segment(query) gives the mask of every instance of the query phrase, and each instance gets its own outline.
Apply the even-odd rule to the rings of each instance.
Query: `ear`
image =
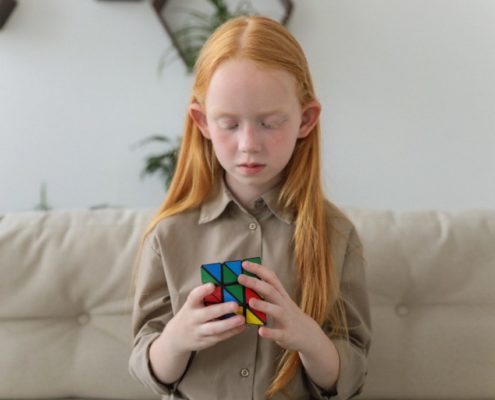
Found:
[[[306,138],[318,122],[321,110],[321,106],[318,101],[314,100],[307,104],[303,107],[302,112],[301,125],[300,125],[298,138]]]
[[[191,103],[188,110],[189,115],[197,127],[205,138],[210,139],[207,122],[206,114],[202,106],[196,103]]]

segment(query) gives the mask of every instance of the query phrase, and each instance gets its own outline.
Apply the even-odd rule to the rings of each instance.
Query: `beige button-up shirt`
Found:
[[[154,376],[150,367],[149,348],[153,340],[158,337],[167,323],[181,308],[191,290],[201,284],[200,268],[201,264],[261,256],[263,265],[275,272],[290,295],[294,294],[296,269],[291,241],[293,234],[293,215],[282,212],[277,203],[278,188],[272,190],[256,200],[254,210],[245,210],[235,199],[223,183],[218,194],[200,208],[163,219],[148,237],[143,248],[135,296],[133,317],[134,345],[129,364],[131,374],[164,399],[216,400],[263,399],[275,373],[278,361],[283,351],[277,344],[258,335],[256,326],[249,325],[242,333],[204,350],[193,353],[183,376],[172,385],[164,385]],[[341,359],[341,368],[335,392],[325,393],[314,384],[302,367],[287,389],[291,399],[347,399],[360,392],[367,371],[367,355],[370,343],[370,322],[368,298],[366,291],[362,247],[353,225],[336,207],[328,203],[328,216],[332,231],[331,245],[334,262],[345,303],[350,339],[332,338]],[[326,322],[321,328],[326,332],[330,331]],[[275,399],[284,399],[284,395],[278,394]]]

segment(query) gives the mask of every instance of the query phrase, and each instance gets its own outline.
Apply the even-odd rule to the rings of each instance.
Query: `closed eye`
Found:
[[[225,120],[223,119],[218,121],[218,124],[221,129],[230,130],[234,130],[238,128],[239,127],[239,123],[237,121],[229,120]]]
[[[266,129],[276,129],[280,128],[282,124],[286,121],[286,118],[270,118],[266,120],[262,120],[260,123],[261,127],[265,128]]]

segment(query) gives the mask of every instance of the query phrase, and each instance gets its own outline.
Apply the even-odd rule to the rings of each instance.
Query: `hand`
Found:
[[[321,329],[317,323],[311,317],[304,313],[288,294],[275,273],[262,265],[244,261],[242,267],[259,277],[260,279],[241,274],[238,279],[239,283],[255,291],[262,296],[265,300],[255,299],[250,299],[249,306],[266,314],[271,317],[272,323],[270,328],[264,326],[259,328],[258,332],[260,336],[274,341],[280,346],[285,349],[303,352],[305,348],[312,337],[317,337],[320,333]]]
[[[170,384],[177,381],[183,374],[186,368],[192,352],[204,349],[241,332],[245,329],[244,317],[239,315],[220,320],[223,315],[235,312],[239,306],[234,302],[223,303],[207,306],[203,305],[203,298],[214,291],[214,286],[211,282],[192,289],[181,309],[168,323],[158,338],[152,342],[149,352],[151,367],[155,375],[161,382]]]
[[[183,353],[201,350],[212,346],[219,342],[227,339],[242,332],[245,328],[245,320],[243,316],[239,315],[224,319],[218,319],[226,314],[235,313],[240,306],[234,302],[221,303],[207,306],[203,305],[203,298],[214,292],[214,286],[211,282],[197,287],[190,292],[186,301],[180,310],[168,323],[163,332],[162,336],[166,336],[166,340],[173,341],[173,347],[178,352]]]

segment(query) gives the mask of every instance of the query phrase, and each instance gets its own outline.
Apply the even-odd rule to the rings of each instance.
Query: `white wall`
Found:
[[[364,0],[360,1],[314,2],[305,7],[300,4],[294,23],[299,27],[296,31],[307,51],[315,72],[316,83],[325,109],[323,123],[327,137],[326,167],[329,191],[338,202],[350,205],[378,208],[409,209],[495,207],[495,0]],[[314,29],[299,33],[304,21],[310,21]]]
[[[340,205],[402,210],[439,208],[446,209],[493,207],[495,200],[495,2],[488,0],[297,0],[289,27],[306,50],[323,110],[325,184],[330,197]],[[168,65],[161,75],[157,72],[160,59],[169,46],[169,40],[147,2],[123,2],[43,0],[21,0],[11,18],[0,32],[0,213],[33,208],[38,202],[41,182],[47,182],[49,204],[56,208],[86,207],[101,204],[130,207],[157,207],[164,193],[158,178],[139,179],[145,156],[158,148],[148,147],[132,150],[132,145],[154,132],[174,136],[180,135],[192,81],[179,60]]]
[[[169,39],[159,23],[148,2],[108,2],[92,0],[67,1],[59,0],[21,0],[0,35],[0,212],[32,208],[37,203],[40,183],[47,182],[49,203],[56,208],[86,207],[103,203],[133,207],[154,206],[161,201],[163,190],[159,178],[139,180],[145,157],[154,147],[130,150],[135,143],[149,135],[159,133],[175,136],[181,133],[183,119],[181,115],[189,97],[190,80],[180,62],[172,63],[160,76],[158,69],[159,61],[169,45]]]

